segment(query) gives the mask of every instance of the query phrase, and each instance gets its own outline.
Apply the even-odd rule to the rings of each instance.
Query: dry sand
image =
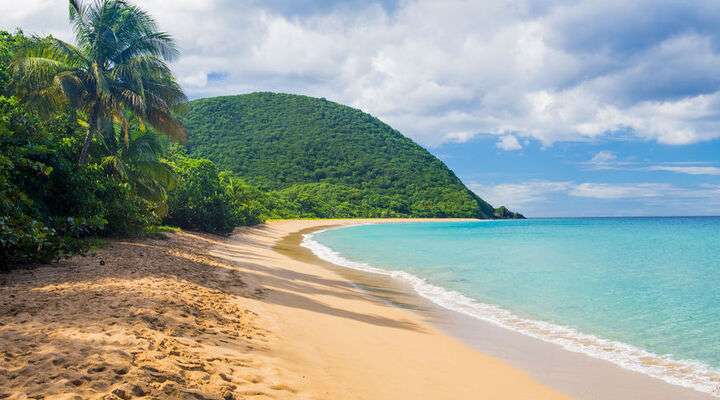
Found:
[[[309,227],[359,223],[364,221],[275,221],[259,227],[241,229],[230,239],[187,233],[171,234],[168,240],[115,241],[92,256],[76,257],[58,264],[0,275],[0,399],[50,398],[63,399],[87,398],[288,399],[559,399],[567,397],[535,381],[523,371],[474,350],[430,325],[422,315],[389,303],[376,294],[368,294],[338,272],[321,265],[291,242],[280,240]]]

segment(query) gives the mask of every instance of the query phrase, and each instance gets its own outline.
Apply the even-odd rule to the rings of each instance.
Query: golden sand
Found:
[[[0,275],[0,398],[20,399],[33,398],[73,399],[77,398],[300,399],[558,399],[566,397],[532,379],[525,372],[469,348],[434,328],[419,314],[400,308],[358,289],[351,281],[299,251],[292,258],[293,249],[278,250],[275,246],[287,235],[312,227],[360,223],[364,221],[274,221],[259,227],[240,229],[229,239],[182,232],[170,235],[168,240],[115,241],[91,256],[73,258],[54,265]]]

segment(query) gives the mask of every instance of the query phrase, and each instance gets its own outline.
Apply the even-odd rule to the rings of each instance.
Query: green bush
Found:
[[[236,226],[256,224],[262,222],[265,207],[262,201],[263,195],[256,189],[228,172],[222,172],[212,161],[205,159],[196,159],[180,154],[175,154],[170,164],[177,176],[178,183],[175,189],[169,192],[168,214],[165,220],[168,224],[192,230],[199,230],[219,234],[229,234]]]
[[[235,223],[242,226],[253,225],[263,222],[265,216],[268,212],[268,195],[228,171],[224,171],[219,174],[221,185],[223,186],[233,213]]]
[[[42,121],[26,109],[14,98],[0,96],[0,250],[2,254],[0,268],[5,269],[11,265],[32,262],[45,262],[82,251],[85,246],[82,238],[102,229],[106,223],[104,216],[98,213],[101,204],[92,190],[92,172],[78,167],[67,159],[67,145],[72,142],[72,138],[58,139],[58,133],[64,133],[70,124],[68,115],[60,115],[50,121]]]

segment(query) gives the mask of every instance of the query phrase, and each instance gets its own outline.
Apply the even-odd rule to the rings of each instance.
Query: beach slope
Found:
[[[471,349],[430,325],[421,314],[390,304],[381,297],[361,289],[350,280],[311,257],[286,238],[306,229],[360,223],[364,221],[319,220],[315,221],[276,221],[257,227],[240,229],[229,239],[183,232],[171,235],[167,240],[116,241],[92,255],[70,259],[54,265],[0,275],[0,398],[20,399],[43,395],[47,398],[126,398],[325,399],[561,399],[565,396],[536,382],[523,371]]]

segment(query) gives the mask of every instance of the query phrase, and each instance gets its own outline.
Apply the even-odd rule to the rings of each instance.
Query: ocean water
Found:
[[[339,265],[392,276],[407,281],[421,295],[444,307],[556,344],[572,351],[582,352],[673,383],[720,396],[720,218],[603,218],[384,224],[354,226],[317,232],[306,236],[302,243],[319,256]]]

